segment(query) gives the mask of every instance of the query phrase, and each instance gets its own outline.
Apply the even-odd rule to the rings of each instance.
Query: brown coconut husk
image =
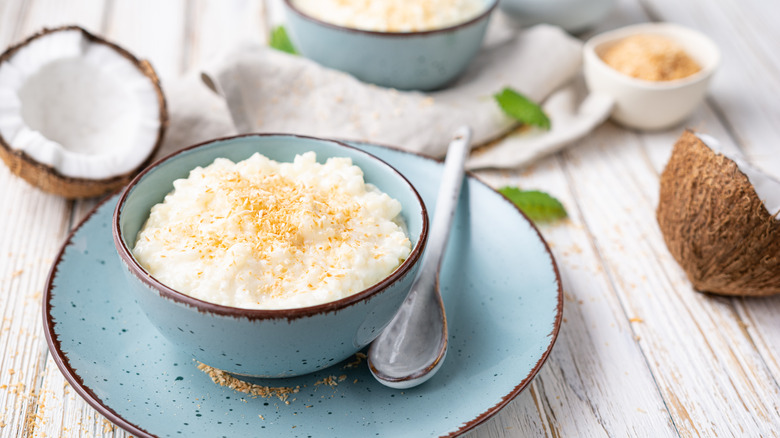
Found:
[[[23,152],[13,149],[0,134],[0,157],[14,174],[42,190],[71,199],[94,197],[117,190],[127,184],[138,172],[149,164],[162,143],[164,134],[168,124],[168,117],[166,101],[156,72],[148,61],[138,59],[128,51],[119,46],[91,33],[80,27],[71,25],[54,28],[47,28],[12,46],[0,55],[0,64],[6,62],[17,52],[33,41],[52,33],[69,30],[78,30],[90,41],[108,46],[135,65],[152,83],[156,93],[160,114],[159,119],[160,123],[155,143],[144,162],[130,172],[103,179],[82,178],[65,176],[50,166],[39,162]]]
[[[713,151],[691,131],[685,131],[675,145],[671,157],[661,176],[659,201],[656,217],[669,251],[685,271],[695,289],[713,294],[747,296],[765,296],[780,293],[780,220],[766,209],[747,177],[730,158]]]

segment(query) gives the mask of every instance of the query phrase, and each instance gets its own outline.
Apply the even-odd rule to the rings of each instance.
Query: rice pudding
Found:
[[[292,4],[303,13],[322,21],[340,26],[364,30],[386,32],[413,32],[434,30],[453,26],[475,18],[487,8],[485,0],[429,0],[422,2],[418,0],[291,0]]]
[[[133,253],[140,264],[157,280],[178,291],[202,300],[222,305],[254,309],[276,309],[306,307],[333,301],[359,292],[385,278],[410,255],[411,245],[400,220],[401,203],[364,181],[363,172],[348,158],[330,158],[324,164],[318,163],[314,151],[299,155],[290,163],[273,161],[259,154],[237,163],[221,157],[208,166],[195,168],[187,178],[174,181],[174,190],[166,196],[163,202],[154,206],[146,223],[138,234]]]

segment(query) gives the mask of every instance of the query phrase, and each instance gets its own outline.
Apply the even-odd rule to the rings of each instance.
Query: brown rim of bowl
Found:
[[[428,216],[425,204],[416,189],[403,174],[383,160],[369,153],[348,145],[340,141],[301,135],[272,133],[254,133],[219,138],[196,144],[173,153],[157,161],[134,177],[122,191],[115,207],[112,219],[112,235],[118,254],[131,273],[147,286],[159,291],[162,296],[195,308],[200,312],[236,317],[243,317],[250,320],[281,319],[291,320],[323,313],[336,312],[360,301],[367,300],[380,291],[408,274],[413,265],[417,263],[427,243],[428,231]],[[333,301],[313,306],[287,309],[250,309],[221,305],[198,299],[177,291],[158,281],[139,265],[122,238],[119,225],[119,220],[122,208],[129,194],[138,182],[157,167],[179,155],[206,145],[249,137],[280,137],[299,138],[327,142],[355,151],[381,163],[401,178],[411,190],[420,206],[422,217],[422,228],[418,239],[409,256],[394,271],[377,283],[355,294]]]
[[[42,302],[44,333],[49,347],[58,353],[53,355],[56,364],[76,390],[92,407],[127,431],[143,437],[155,437],[138,426],[128,421],[111,409],[88,387],[71,367],[54,334],[54,321],[49,318],[50,302],[56,270],[63,257],[66,247],[70,245],[72,238],[81,227],[111,196],[107,196],[84,217],[79,224],[72,228],[57,255],[47,278]],[[534,224],[510,201],[479,178],[472,172],[466,170],[466,175],[502,196],[505,201],[510,203],[528,222],[537,234],[552,262],[557,286],[557,303],[553,329],[549,335],[551,339],[547,348],[528,375],[496,404],[455,430],[440,437],[455,437],[470,431],[494,416],[526,388],[537,374],[548,358],[557,339],[562,322],[563,302],[563,289],[559,270],[548,244]],[[362,141],[342,140],[367,145],[380,147],[441,163],[442,160],[426,155],[405,150],[396,147]]]
[[[490,15],[497,6],[500,0],[487,0],[491,3],[486,7],[484,11],[472,19],[446,27],[423,31],[401,32],[391,32],[375,31],[346,27],[320,20],[309,15],[300,10],[293,4],[292,0],[284,0],[284,3],[287,8],[301,17],[311,22],[337,30],[348,32],[378,36],[384,36],[394,38],[402,38],[407,37],[422,36],[453,31],[463,27],[466,27],[483,19]]]

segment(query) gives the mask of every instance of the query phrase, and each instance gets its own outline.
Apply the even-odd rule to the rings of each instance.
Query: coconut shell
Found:
[[[14,174],[42,190],[71,199],[94,197],[117,190],[127,184],[137,172],[147,166],[162,143],[164,134],[168,124],[168,117],[166,101],[156,72],[148,61],[138,59],[128,51],[115,44],[93,34],[78,26],[63,26],[58,28],[44,29],[21,42],[10,47],[0,55],[0,64],[7,61],[18,51],[31,42],[46,35],[56,32],[70,30],[78,30],[91,42],[108,46],[127,59],[139,69],[152,83],[156,93],[160,112],[160,123],[155,143],[146,160],[130,172],[103,179],[77,178],[62,175],[56,169],[35,160],[23,152],[13,149],[0,134],[0,157]]]
[[[731,159],[712,150],[691,131],[685,131],[675,145],[671,157],[661,176],[659,201],[656,217],[669,251],[684,270],[696,290],[722,295],[765,296],[780,293],[780,220],[769,212],[756,193],[748,178]]]

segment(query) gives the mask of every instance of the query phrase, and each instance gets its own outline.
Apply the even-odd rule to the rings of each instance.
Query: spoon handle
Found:
[[[445,161],[436,203],[434,215],[426,251],[421,262],[421,266],[418,278],[423,276],[423,272],[433,271],[437,273],[440,267],[450,233],[450,229],[456,212],[456,207],[462,186],[464,171],[464,164],[469,153],[472,133],[471,127],[463,126],[456,130],[453,140],[448,149]]]

